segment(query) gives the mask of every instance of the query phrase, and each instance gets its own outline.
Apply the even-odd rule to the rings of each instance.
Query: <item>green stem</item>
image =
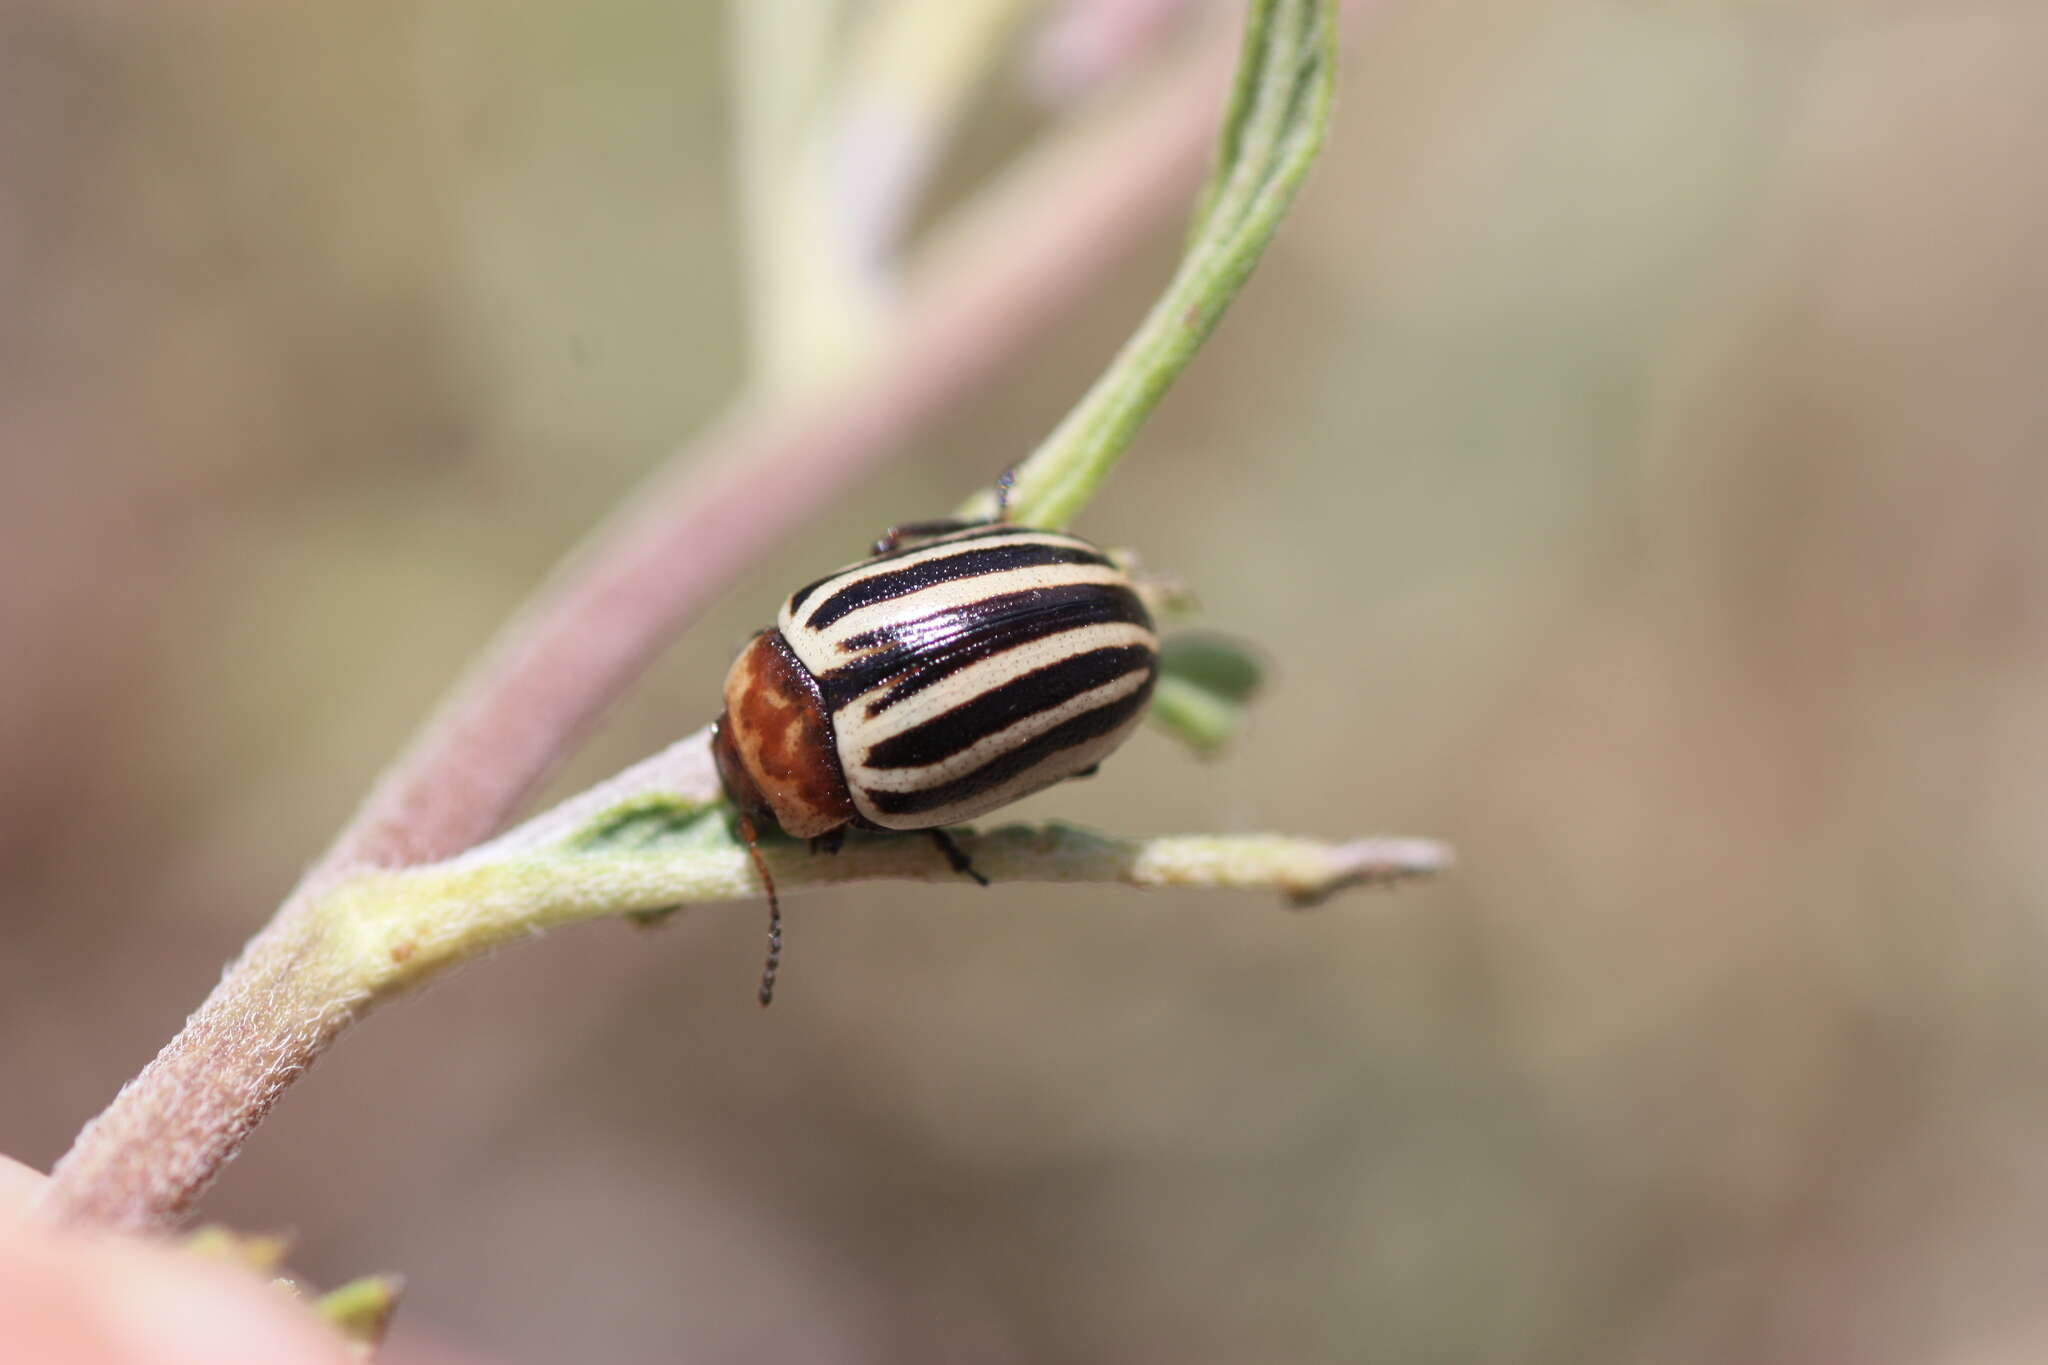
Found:
[[[1009,508],[1018,522],[1049,527],[1064,527],[1088,504],[1164,394],[1195,356],[1253,270],[1321,146],[1328,123],[1335,77],[1336,17],[1334,0],[1253,0],[1247,20],[1245,42],[1219,146],[1218,162],[1202,195],[1179,269],[1151,310],[1099,379],[1036,451],[1018,466]],[[984,489],[962,506],[966,517],[992,514],[993,492]]]
[[[380,1001],[486,952],[569,923],[667,910],[680,905],[759,900],[764,891],[745,848],[725,838],[702,838],[688,829],[700,812],[654,799],[620,814],[662,824],[685,836],[672,848],[665,837],[622,845],[602,837],[594,847],[488,859],[466,857],[441,865],[364,875],[332,888],[317,907],[319,951],[366,1005]],[[1135,887],[1278,891],[1293,904],[1310,904],[1351,885],[1388,883],[1431,874],[1447,864],[1448,852],[1428,840],[1382,839],[1338,843],[1276,835],[1197,835],[1129,839],[1053,824],[956,833],[958,846],[990,882],[1110,883]],[[835,857],[818,857],[790,840],[763,847],[779,888],[786,892],[869,880],[961,882],[930,842],[902,836],[851,837]],[[723,808],[710,806],[703,814],[724,832]]]
[[[598,918],[645,915],[683,905],[760,900],[763,888],[745,846],[734,837],[710,761],[707,729],[487,844],[441,864],[363,873],[329,887],[305,906],[298,933],[276,954],[322,980],[324,994],[348,1000],[354,1013],[419,985],[449,967],[562,925]],[[1093,882],[1132,886],[1276,891],[1293,904],[1310,904],[1351,885],[1391,883],[1431,874],[1449,865],[1450,850],[1430,840],[1386,838],[1333,842],[1274,835],[1208,835],[1118,838],[1064,824],[954,831],[959,846],[989,882]],[[764,841],[763,854],[782,892],[870,880],[959,882],[960,876],[930,842],[914,836],[853,833],[833,857],[812,856],[798,841]]]

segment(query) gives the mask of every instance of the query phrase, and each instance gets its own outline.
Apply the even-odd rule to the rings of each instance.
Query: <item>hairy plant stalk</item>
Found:
[[[872,364],[843,384],[784,408],[746,400],[604,528],[512,625],[373,792],[355,819],[180,1033],[82,1134],[45,1189],[43,1212],[60,1219],[139,1229],[164,1226],[183,1213],[289,1085],[364,1008],[443,965],[571,913],[628,913],[649,906],[629,895],[593,903],[594,888],[659,885],[659,893],[749,894],[730,839],[691,787],[685,745],[633,770],[657,802],[617,828],[588,800],[454,860],[500,828],[599,710],[741,566],[835,494],[1063,309],[1194,176],[1218,99],[1211,66],[1198,58],[1176,81],[1089,138],[1093,146],[1045,159],[1037,195],[1002,187],[1014,214],[975,220],[972,249],[948,244],[940,288],[918,298]],[[1055,436],[1038,466],[1053,520],[1086,499],[1250,268],[1316,143],[1328,98],[1328,7],[1303,0],[1254,0],[1246,62],[1265,74],[1238,83],[1221,169],[1175,289],[1198,288],[1182,335],[1161,341],[1152,321],[1118,362],[1138,401],[1107,402],[1099,386],[1082,405],[1081,438]],[[986,850],[997,876],[1046,875],[1087,865],[1090,879],[1182,884],[1269,885],[1304,896],[1373,876],[1380,849],[1208,841],[1151,850],[1097,840],[1087,862],[1070,840],[1048,853],[993,842]],[[925,851],[853,850],[840,871],[910,876]],[[1440,849],[1404,845],[1413,872],[1441,864]],[[1277,115],[1313,121],[1315,133],[1269,123]],[[788,871],[792,886],[817,872],[807,864]],[[1251,154],[1271,158],[1264,170],[1240,164]],[[503,899],[514,884],[540,900]],[[629,794],[607,783],[602,804]],[[1299,80],[1317,62],[1321,86]],[[479,904],[506,918],[474,918]]]
[[[184,1102],[177,1128],[128,1131],[162,1116],[115,1103],[65,1160],[77,1193],[59,1211],[69,1219],[142,1230],[176,1217],[201,1187],[186,1189],[183,1202],[138,1216],[133,1188],[157,1188],[163,1169],[216,1169],[327,1042],[371,1009],[481,955],[563,925],[600,917],[643,916],[689,904],[758,899],[764,890],[748,853],[730,834],[704,730],[491,842],[442,863],[364,873],[301,892],[250,945],[176,1042],[133,1085],[177,1085]],[[1295,905],[1309,905],[1351,886],[1388,884],[1431,874],[1449,866],[1450,850],[1429,840],[1385,838],[1333,843],[1274,835],[1203,835],[1126,839],[1050,824],[957,833],[958,843],[989,881],[1090,882],[1132,886],[1276,891]],[[792,840],[770,841],[763,850],[782,892],[872,879],[959,882],[960,876],[929,842],[913,837],[855,835],[833,858],[814,855]]]

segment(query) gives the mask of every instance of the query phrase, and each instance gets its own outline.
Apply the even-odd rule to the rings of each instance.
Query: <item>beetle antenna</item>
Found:
[[[782,924],[778,897],[773,879],[758,847],[756,830],[751,820],[743,815],[738,822],[738,831],[745,843],[768,898],[770,913],[768,944],[758,995],[759,1004],[764,1008],[771,1005],[780,963],[782,943]]]

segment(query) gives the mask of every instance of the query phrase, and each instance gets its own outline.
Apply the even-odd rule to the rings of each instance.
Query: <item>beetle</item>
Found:
[[[763,1007],[771,1002],[780,955],[780,905],[758,846],[759,835],[776,829],[835,853],[847,829],[927,832],[956,871],[987,884],[943,828],[987,813],[1067,778],[1087,775],[1136,728],[1157,677],[1159,653],[1153,623],[1131,577],[1100,548],[1076,536],[1011,523],[1004,517],[1008,477],[998,483],[998,514],[990,521],[935,521],[892,527],[866,558],[799,588],[784,601],[773,625],[756,634],[731,666],[711,744],[717,772],[770,901],[769,950],[758,995]]]

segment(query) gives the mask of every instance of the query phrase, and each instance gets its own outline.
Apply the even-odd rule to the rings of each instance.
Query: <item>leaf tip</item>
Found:
[[[1290,888],[1286,897],[1291,908],[1302,909],[1315,908],[1343,890],[1364,886],[1386,886],[1442,874],[1455,866],[1456,854],[1451,845],[1438,840],[1410,837],[1384,837],[1353,840],[1332,850],[1327,875],[1312,885]]]

